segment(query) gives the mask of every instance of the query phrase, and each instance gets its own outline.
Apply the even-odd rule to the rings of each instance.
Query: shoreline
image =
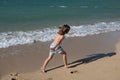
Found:
[[[31,44],[20,45],[16,46],[12,46],[8,48],[4,49],[0,49],[0,53],[3,54],[8,54],[12,53],[12,55],[9,55],[5,57],[0,57],[0,62],[1,66],[0,68],[1,76],[9,75],[10,73],[17,72],[21,74],[31,73],[38,72],[40,69],[40,67],[44,60],[48,55],[49,49],[49,44],[52,42],[50,41],[48,42],[38,42]],[[73,63],[78,64],[74,62],[76,62],[80,60],[84,59],[90,56],[91,55],[102,54],[106,54],[115,53],[116,47],[115,47],[118,42],[119,39],[120,41],[120,31],[116,31],[112,32],[104,33],[93,35],[89,35],[84,37],[80,37],[66,38],[63,42],[63,47],[67,53],[68,55],[68,62],[70,65],[74,67],[71,69],[76,69],[81,66],[86,66],[84,65],[80,65],[79,67],[79,64],[75,66],[73,64]],[[49,73],[52,73],[51,76],[53,73],[52,72],[61,70],[63,64],[61,55],[60,54],[56,54],[55,56],[48,65],[46,69],[48,70],[48,73],[50,75]],[[96,62],[103,59],[103,58],[101,58],[99,59],[92,62]],[[104,58],[107,59],[105,56]],[[117,53],[116,55],[118,55]],[[78,75],[77,77],[79,77]]]
[[[26,32],[22,31],[10,32],[4,33],[0,33],[0,48],[8,48],[6,47],[22,44],[20,45],[26,44],[33,43],[38,41],[45,42],[53,40],[56,33],[57,33],[58,29],[59,28],[55,27],[53,28],[46,28],[42,30],[30,31]],[[120,26],[119,28],[120,23],[119,23],[120,21],[115,21],[117,22],[107,22],[109,23],[104,22],[88,25],[72,26],[71,27],[71,31],[65,36],[68,37],[80,37],[84,36],[82,37],[89,35],[93,35],[103,33],[114,31],[120,31]]]

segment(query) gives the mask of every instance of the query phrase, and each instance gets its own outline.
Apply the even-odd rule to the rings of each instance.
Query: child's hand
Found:
[[[50,48],[51,51],[54,51],[56,49],[54,48]]]

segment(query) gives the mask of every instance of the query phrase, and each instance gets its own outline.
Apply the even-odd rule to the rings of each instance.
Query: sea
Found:
[[[11,46],[27,44],[30,44],[35,42],[38,41],[44,42],[53,40],[55,35],[58,30],[58,27],[64,25],[62,24],[66,24],[70,25],[71,29],[69,33],[69,34],[66,35],[66,37],[84,37],[84,36],[97,34],[104,33],[112,31],[120,31],[120,0],[0,0],[0,48],[7,48]]]

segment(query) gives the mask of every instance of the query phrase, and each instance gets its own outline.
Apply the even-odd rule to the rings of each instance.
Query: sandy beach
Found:
[[[8,48],[6,48],[0,49],[0,80],[10,80],[14,77],[18,79],[15,80],[89,80],[120,80],[120,75],[119,77],[120,71],[120,63],[119,65],[120,57],[120,31],[115,31],[113,32],[104,33],[93,35],[89,35],[84,37],[80,37],[66,38],[63,42],[63,47],[67,53],[67,55],[69,66],[67,69],[63,67],[62,57],[60,54],[56,54],[52,60],[51,60],[46,69],[47,69],[47,72],[45,73],[41,73],[40,71],[40,67],[45,59],[48,55],[49,49],[49,44],[52,42],[36,42],[32,44],[28,44],[22,45],[12,46]]]

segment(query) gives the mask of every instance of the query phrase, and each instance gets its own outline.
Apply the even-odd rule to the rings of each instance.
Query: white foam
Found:
[[[50,40],[54,39],[56,32],[57,34],[58,29],[56,28],[46,28],[42,30],[30,31],[25,32],[23,31],[10,32],[4,33],[0,33],[0,48],[7,48],[7,47],[16,45],[21,44],[21,45],[24,44],[33,43],[35,41],[43,41],[41,42],[52,41]],[[82,36],[91,35],[103,33],[113,31],[120,30],[120,21],[115,21],[117,22],[108,22],[110,23],[102,22],[98,23],[91,25],[92,24],[87,25],[73,26],[71,26],[71,30],[70,30],[69,34],[65,35],[68,37]]]
[[[67,8],[67,6],[59,6],[57,7],[63,8]]]

